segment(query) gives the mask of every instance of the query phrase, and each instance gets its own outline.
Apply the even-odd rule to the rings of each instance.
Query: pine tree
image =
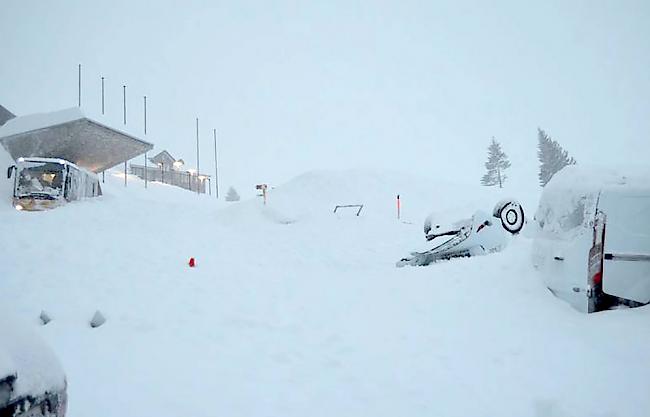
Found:
[[[236,190],[231,185],[231,188],[230,186],[226,195],[225,200],[229,202],[239,201],[240,199],[240,197]]]
[[[511,166],[511,165],[506,154],[502,151],[500,143],[496,141],[493,136],[491,142],[488,148],[488,159],[485,165],[487,171],[481,179],[481,184],[485,186],[491,186],[498,185],[501,189],[507,177],[504,173],[505,170]]]
[[[548,183],[555,173],[556,173],[566,166],[575,164],[576,162],[573,158],[568,156],[568,152],[561,147],[558,142],[551,139],[542,129],[538,128],[538,158],[540,162],[540,169],[538,177],[542,187]]]

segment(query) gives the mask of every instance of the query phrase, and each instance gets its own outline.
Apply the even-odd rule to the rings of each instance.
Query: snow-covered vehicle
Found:
[[[472,217],[451,223],[439,222],[434,214],[427,217],[424,224],[424,230],[426,241],[434,244],[433,248],[420,252],[411,252],[410,256],[404,258],[397,262],[398,267],[409,265],[414,266],[424,266],[442,260],[448,260],[453,258],[474,256],[501,251],[507,244],[509,234],[517,234],[522,230],[525,221],[523,209],[519,203],[513,200],[503,200],[496,204],[491,216],[484,211],[476,211]]]
[[[535,218],[537,229],[533,251],[533,264],[541,271],[546,285],[555,295],[568,302],[578,310],[590,313],[622,306],[633,307],[650,303],[650,177],[644,175],[636,177],[627,177],[611,172],[568,166],[556,174],[544,189]]]
[[[65,377],[58,361],[53,353],[38,337],[30,332],[23,326],[18,326],[3,314],[0,318],[0,416],[23,417],[62,417],[66,414],[67,402],[67,385]]]
[[[13,205],[18,210],[42,210],[55,207],[70,201],[97,196],[102,194],[99,180],[97,175],[63,159],[53,158],[18,158],[15,165],[9,166],[6,178],[10,178],[15,171],[13,194]]]

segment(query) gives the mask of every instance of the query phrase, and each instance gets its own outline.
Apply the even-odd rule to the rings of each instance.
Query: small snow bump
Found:
[[[42,325],[46,325],[52,320],[48,313],[43,310],[42,310],[39,316],[40,322],[41,320]]]
[[[92,328],[96,328],[102,325],[106,322],[106,319],[102,313],[98,310],[97,310],[93,316],[89,324]]]

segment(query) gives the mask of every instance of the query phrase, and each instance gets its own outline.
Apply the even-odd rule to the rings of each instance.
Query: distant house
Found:
[[[211,179],[209,175],[199,173],[192,169],[186,169],[183,159],[175,159],[168,151],[164,150],[147,160],[152,164],[145,167],[145,166],[134,164],[130,164],[130,173],[146,180],[165,183],[189,190],[201,193],[211,192],[210,181]]]
[[[176,161],[168,151],[164,150],[153,157],[149,158],[149,161],[155,166],[162,167],[162,170],[169,171],[175,168],[174,164]]]

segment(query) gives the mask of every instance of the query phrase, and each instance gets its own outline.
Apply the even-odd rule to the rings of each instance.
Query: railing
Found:
[[[164,170],[158,167],[154,167],[146,166],[146,177],[147,181],[155,182],[159,182],[172,185],[192,191],[202,193],[206,193],[206,180],[210,181],[210,177],[206,175],[174,170]],[[130,164],[130,173],[142,179],[145,179],[145,167],[141,165]]]
[[[362,204],[360,205],[336,205],[333,212],[336,213],[338,209],[343,208],[358,208],[358,210],[356,214],[356,216],[359,216],[361,211],[362,210],[364,206]]]

